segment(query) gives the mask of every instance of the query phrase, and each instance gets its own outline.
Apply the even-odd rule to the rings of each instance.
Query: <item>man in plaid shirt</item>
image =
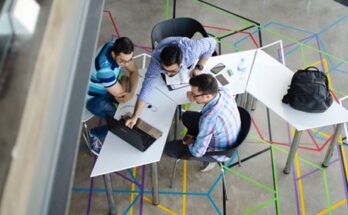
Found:
[[[241,124],[239,112],[233,96],[228,93],[225,89],[219,88],[216,79],[212,76],[208,74],[201,74],[190,79],[191,91],[187,92],[187,96],[192,103],[194,101],[199,104],[204,104],[203,109],[199,112],[188,111],[183,114],[182,119],[183,124],[187,127],[188,131],[184,139],[170,142],[166,144],[165,153],[172,157],[179,158],[185,157],[185,155],[200,158],[197,160],[205,161],[206,164],[202,171],[207,171],[214,167],[214,163],[208,163],[214,161],[226,161],[228,158],[224,156],[219,156],[209,157],[201,158],[206,152],[209,151],[221,151],[231,147],[235,143],[240,130]]]

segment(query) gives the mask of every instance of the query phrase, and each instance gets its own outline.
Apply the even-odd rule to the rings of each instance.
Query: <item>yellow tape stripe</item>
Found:
[[[187,161],[185,160],[183,160],[183,193],[186,193],[187,189]],[[186,196],[187,195],[183,194],[182,199],[182,215],[186,215]]]
[[[344,199],[340,201],[328,208],[316,214],[318,215],[322,215],[326,214],[336,208],[346,203],[347,201],[347,199]]]
[[[178,215],[177,213],[160,204],[156,206],[158,208],[171,215]],[[152,199],[148,198],[150,197],[144,196],[144,200],[147,202],[152,204]]]
[[[343,164],[345,170],[346,176],[345,174],[346,182],[348,182],[348,170],[346,157],[344,147],[342,146],[338,147],[340,148],[342,156]]]
[[[304,215],[306,214],[305,207],[303,191],[303,187],[302,180],[300,179],[296,182],[298,185],[298,193],[300,202],[301,214]],[[296,175],[299,176],[301,176],[300,166],[299,164],[298,153],[296,152],[294,160],[295,162]],[[294,137],[295,131],[295,130],[292,126],[291,128],[291,136]]]
[[[303,186],[302,181],[300,178],[298,181],[297,179],[298,187],[298,192],[300,201],[300,205],[302,213],[301,214],[305,215],[306,213],[305,209],[305,205],[303,191]],[[296,172],[297,176],[300,176],[301,174],[299,162],[298,155],[296,152],[295,156],[295,160]]]
[[[133,202],[134,199],[136,194],[133,192],[131,192],[130,201],[130,203]],[[131,191],[134,191],[136,189],[136,185],[133,183],[131,183]],[[132,169],[132,173],[135,177],[136,176],[136,172],[137,172],[136,168],[134,168]],[[129,211],[129,215],[133,215],[133,208],[135,207],[131,207]]]

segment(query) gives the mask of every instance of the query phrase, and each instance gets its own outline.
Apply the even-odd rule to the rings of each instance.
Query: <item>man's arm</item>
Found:
[[[215,125],[215,123],[208,119],[204,119],[204,118],[200,120],[199,131],[199,132],[194,143],[189,145],[189,149],[192,155],[196,157],[202,157],[206,152],[208,148],[213,134],[213,130]]]
[[[196,46],[196,48],[194,48],[200,52],[199,54],[198,61],[196,65],[202,65],[202,66],[206,63],[210,56],[212,56],[212,55],[215,50],[217,43],[215,39],[208,37],[207,38],[203,38],[196,41],[195,42],[194,46]],[[202,72],[197,68],[195,66],[191,72],[192,75],[195,76],[200,74]]]
[[[130,127],[131,129],[136,124],[137,120],[141,113],[145,105],[145,103],[150,103],[150,99],[151,93],[156,83],[160,77],[161,70],[159,64],[159,63],[155,58],[153,55],[152,58],[144,79],[135,107],[132,117],[126,121],[126,126]]]
[[[127,89],[124,89],[124,92],[117,95],[116,98],[119,102],[126,102],[132,98],[135,94],[137,88],[139,77],[139,73],[138,68],[134,61],[131,61],[125,68],[129,73],[130,83],[129,81],[130,86],[129,87],[130,89],[127,93]]]
[[[135,124],[136,124],[141,112],[143,109],[145,105],[145,102],[141,100],[138,99],[136,102],[135,108],[133,114],[131,118],[126,121],[125,125],[130,128],[133,128]]]

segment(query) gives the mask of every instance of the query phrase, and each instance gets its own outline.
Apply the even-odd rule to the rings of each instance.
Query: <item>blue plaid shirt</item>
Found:
[[[214,51],[216,46],[216,41],[212,38],[204,38],[196,40],[191,39],[184,37],[168,37],[160,42],[154,50],[153,50],[150,64],[146,73],[141,90],[139,95],[139,99],[145,102],[151,103],[151,92],[154,87],[158,81],[162,81],[160,74],[164,72],[161,68],[160,59],[160,54],[163,49],[169,45],[176,45],[182,50],[183,54],[182,67],[187,68],[195,64],[198,59],[202,57],[210,57]]]
[[[221,88],[218,93],[209,103],[205,105],[201,112],[202,112],[199,123],[199,132],[194,143],[189,145],[189,149],[192,155],[196,157],[201,157],[208,151],[220,151],[231,147],[235,142],[239,133],[241,125],[240,117],[238,109],[234,98],[225,89]],[[228,157],[222,156],[215,156],[213,157],[219,161],[226,161]]]

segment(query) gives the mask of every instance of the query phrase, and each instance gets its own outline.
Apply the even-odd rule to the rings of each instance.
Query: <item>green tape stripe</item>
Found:
[[[266,185],[250,177],[245,175],[240,172],[237,171],[232,168],[229,168],[225,166],[223,166],[224,168],[225,169],[235,175],[255,185],[262,189],[266,190],[267,192],[274,193],[274,190]]]
[[[207,8],[215,10],[221,13],[221,14],[225,14],[229,16],[233,17],[237,20],[242,21],[240,22],[245,23],[246,26],[253,25],[255,25],[255,23],[253,23],[244,19],[229,13],[225,11],[223,11],[219,9],[214,7],[203,1],[196,0],[192,0],[192,1],[205,6]]]
[[[249,137],[253,137],[254,140],[257,140],[264,144],[271,146],[275,147],[273,148],[285,154],[288,154],[288,151],[284,149],[279,146],[277,146],[274,144],[267,143],[267,142],[261,139],[256,135],[254,134],[250,134]],[[303,158],[299,156],[298,155],[298,159],[311,166],[318,169],[324,169],[319,165]]]
[[[342,97],[348,94],[348,91],[347,93],[340,91],[337,90],[332,88],[331,90],[334,91],[337,96]]]
[[[346,60],[343,58],[339,57],[327,52],[320,50],[305,43],[300,42],[295,39],[284,35],[276,31],[265,28],[262,26],[260,26],[260,29],[270,33],[281,38],[297,44],[300,45],[301,45],[307,48],[320,53],[322,54],[330,57],[340,61],[346,64],[348,64],[348,60]]]
[[[241,51],[241,49],[237,47],[233,46],[234,45],[228,42],[220,41],[221,46],[224,47],[229,47],[233,49],[235,51]]]
[[[304,49],[303,45],[300,45],[300,51],[301,57],[302,65],[307,65],[307,61],[305,56]]]
[[[169,0],[166,0],[165,13],[165,19],[169,19]]]
[[[241,214],[244,215],[248,215],[253,213],[258,210],[267,206],[275,201],[276,200],[272,198],[272,199],[267,200],[267,201],[262,203],[255,207],[248,210]]]
[[[322,169],[323,169],[321,166],[316,163],[310,161],[303,158],[299,156],[298,155],[298,159],[303,162],[313,167],[321,170]],[[276,149],[284,153],[288,154],[288,151],[285,150],[279,147],[275,146],[274,145],[275,149]]]
[[[241,27],[240,27],[237,29],[232,29],[229,31],[224,31],[224,32],[217,35],[217,37],[222,38],[220,37],[224,37],[231,33],[241,31],[246,28],[250,27],[254,27],[257,28],[258,26],[253,23],[251,24],[253,25],[245,25]]]
[[[329,187],[327,177],[327,170],[325,169],[322,170],[323,175],[323,179],[326,197],[326,201],[327,207],[329,210],[329,214],[333,215],[332,214],[332,208],[330,208],[331,206],[331,201]]]
[[[260,30],[263,30],[281,38],[298,44],[310,49],[321,53],[325,55],[336,59],[347,64],[348,64],[348,61],[343,58],[339,57],[327,52],[325,52],[316,48],[301,42],[297,41],[297,40],[287,36],[275,31],[260,26]],[[241,18],[228,13],[217,8],[211,6],[204,2],[201,2],[197,0],[192,0],[193,2],[197,2],[204,5],[205,6],[216,10],[221,12],[221,14],[226,14],[229,16],[233,17],[238,20],[246,24],[245,27],[247,27],[251,25],[255,25],[255,23],[250,22]]]
[[[276,205],[277,205],[277,209],[276,214],[278,215],[282,214],[280,212],[280,201],[279,196],[278,181],[276,168],[276,164],[275,159],[276,161],[275,154],[273,148],[275,146],[271,145],[271,151],[272,167],[274,168],[272,168],[274,180],[275,197]]]
[[[271,30],[266,27],[265,28],[261,26],[260,25],[260,30],[263,30],[288,41],[296,43],[305,47],[323,54],[327,56],[331,57],[347,64],[348,64],[348,61],[343,58],[339,57],[336,56],[330,53],[323,51],[311,46],[304,43],[300,42],[297,40],[282,34],[276,31]],[[221,12],[221,14],[226,14],[229,16],[233,17],[238,20],[246,24],[245,26],[247,27],[251,25],[255,25],[255,23],[250,22],[241,18],[228,13],[217,8],[211,6],[204,2],[203,2],[196,0],[192,0],[193,2],[197,2],[204,5],[205,7],[214,9]]]

